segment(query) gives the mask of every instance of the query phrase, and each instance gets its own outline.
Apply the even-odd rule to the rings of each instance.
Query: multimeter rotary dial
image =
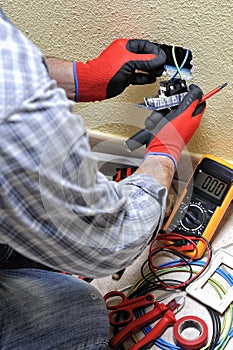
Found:
[[[178,233],[184,236],[194,236],[195,250],[189,242],[180,248],[182,254],[195,258],[201,258],[206,249],[206,241],[210,241],[220,221],[233,199],[233,165],[217,157],[209,155],[204,155],[197,164],[192,174],[170,216],[164,226],[163,231],[167,233]],[[199,239],[201,236],[203,240]],[[181,245],[183,243],[181,238]]]
[[[195,202],[191,203],[190,204],[185,215],[181,221],[180,223],[183,229],[190,231],[195,231],[201,229],[201,228],[205,222],[207,212],[205,208],[202,206],[200,202],[197,203]]]

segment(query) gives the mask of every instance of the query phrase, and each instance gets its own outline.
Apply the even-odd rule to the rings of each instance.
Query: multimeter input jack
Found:
[[[217,157],[208,154],[201,157],[175,207],[163,228],[163,231],[168,233],[173,232],[183,236],[193,234],[203,238],[209,242],[213,236],[222,218],[233,198],[233,164],[227,162]],[[185,251],[182,245],[182,250],[187,256],[198,258],[202,257],[206,249],[205,244],[199,240],[193,252]]]

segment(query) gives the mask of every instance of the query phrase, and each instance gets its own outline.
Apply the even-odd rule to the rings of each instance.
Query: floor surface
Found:
[[[122,276],[119,281],[114,280],[111,276],[105,278],[97,279],[92,282],[100,291],[103,295],[109,291],[116,290],[120,290],[124,289],[134,283],[140,276],[140,269],[143,262],[147,259],[148,253],[148,249],[146,249],[142,255],[137,259],[133,265],[127,268]],[[233,204],[231,204],[224,216],[212,240],[213,253],[215,253],[221,249],[228,253],[233,255]],[[209,336],[211,336],[212,332],[212,325],[211,320],[207,311],[205,307],[198,301],[182,292],[181,294],[184,294],[186,299],[185,305],[181,311],[177,315],[177,319],[183,316],[194,315],[201,318],[206,321],[208,326]],[[169,341],[169,343],[174,344],[173,336],[172,331],[172,327],[168,328],[163,335],[163,339]],[[231,339],[225,348],[227,350],[233,350],[233,340]],[[160,348],[154,345],[151,349],[158,349]],[[231,267],[229,272],[233,274]],[[128,348],[126,342],[126,350]],[[155,296],[157,295],[155,290]],[[173,294],[170,298],[173,298]],[[166,299],[164,302],[166,303]],[[233,258],[232,263],[233,265]]]

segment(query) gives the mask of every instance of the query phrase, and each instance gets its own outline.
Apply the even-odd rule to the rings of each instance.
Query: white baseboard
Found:
[[[104,133],[97,131],[90,130],[88,131],[90,146],[91,144],[92,151],[96,156],[102,163],[101,167],[105,169],[104,173],[108,176],[118,166],[126,165],[133,166],[138,166],[141,162],[144,156],[145,150],[144,146],[132,152],[128,152],[124,146],[125,138],[121,137],[117,135]],[[178,178],[182,181],[187,181],[189,178],[198,160],[200,159],[201,155],[192,153],[186,151],[182,153],[179,161],[177,171],[173,178]]]

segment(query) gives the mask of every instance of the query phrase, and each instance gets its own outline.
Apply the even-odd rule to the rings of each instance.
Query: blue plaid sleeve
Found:
[[[0,243],[8,245],[27,257],[58,269],[91,277],[105,276],[130,264],[141,253],[154,231],[161,227],[167,194],[166,189],[150,177],[145,175],[133,175],[119,183],[109,181],[98,169],[98,163],[90,149],[87,133],[81,118],[73,113],[73,104],[49,77],[43,56],[39,50],[0,13],[0,162],[1,166],[0,175]]]

